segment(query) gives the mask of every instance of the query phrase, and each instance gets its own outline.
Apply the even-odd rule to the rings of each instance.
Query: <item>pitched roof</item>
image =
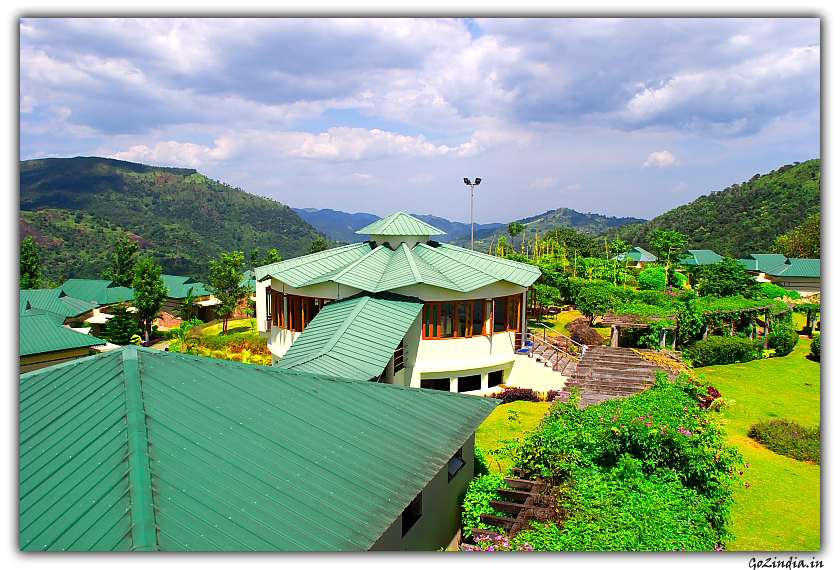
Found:
[[[499,400],[438,391],[335,378],[131,346],[20,375],[20,550],[367,550],[490,414]]]
[[[359,234],[364,234],[390,236],[421,236],[446,235],[446,232],[438,229],[431,225],[403,212],[399,211],[362,228],[354,233]]]
[[[626,259],[637,262],[654,262],[658,260],[658,257],[640,247],[635,247],[626,254]],[[625,261],[625,254],[622,253],[612,258],[614,260]]]
[[[48,314],[23,314],[20,318],[20,357],[69,350],[79,348],[105,345],[106,341],[73,330],[56,323],[54,319]]]
[[[69,279],[58,288],[63,290],[69,296],[103,305],[134,300],[135,293],[133,288],[120,286],[113,281],[109,280]]]
[[[468,292],[498,281],[507,281],[523,287],[529,287],[541,274],[538,267],[437,242],[421,243],[412,248],[403,243],[395,250],[383,245],[373,246],[367,243],[354,244],[256,268],[256,276],[259,281],[272,277],[297,288],[329,281],[374,293],[387,291],[414,284],[422,283],[462,292]]]
[[[30,309],[39,309],[64,316],[65,318],[78,316],[93,310],[99,305],[67,295],[61,288],[55,289],[26,289],[20,290],[20,315]]]
[[[359,380],[368,380],[380,376],[399,344],[425,304],[421,299],[386,293],[373,294],[360,294],[325,306],[307,326],[278,363],[278,368],[321,374],[336,375]]]
[[[766,269],[764,273],[775,277],[796,278],[810,278],[819,279],[821,266],[820,259],[789,258],[783,263]]]
[[[787,260],[787,257],[781,254],[750,254],[739,260],[739,262],[749,271],[765,272],[769,268],[782,264]]]
[[[165,286],[169,289],[167,296],[174,299],[181,299],[186,298],[189,294],[191,288],[192,294],[197,297],[211,295],[205,284],[189,277],[164,274],[162,276]]]
[[[723,257],[711,250],[686,250],[679,255],[680,262],[686,265],[707,265],[723,261]]]
[[[243,274],[242,280],[240,282],[240,286],[245,286],[251,291],[255,291],[255,272],[251,270],[246,270]]]

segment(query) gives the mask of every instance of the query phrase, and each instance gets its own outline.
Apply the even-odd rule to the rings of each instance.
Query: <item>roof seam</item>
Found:
[[[131,503],[131,517],[132,525],[131,534],[134,550],[144,551],[157,550],[157,540],[148,447],[148,436],[144,406],[138,353],[136,347],[126,347],[122,355],[125,383],[127,437],[128,441],[129,491]]]

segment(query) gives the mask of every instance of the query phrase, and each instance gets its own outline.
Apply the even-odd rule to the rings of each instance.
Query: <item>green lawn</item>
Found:
[[[736,538],[728,546],[729,550],[795,551],[820,550],[820,466],[801,462],[773,453],[746,436],[751,425],[765,419],[788,418],[810,427],[820,424],[820,364],[806,359],[811,340],[802,338],[790,356],[723,366],[716,366],[697,369],[728,399],[735,399],[735,404],[724,412],[731,443],[737,447],[751,465],[742,479],[751,484],[749,489],[741,487],[736,491],[732,531]]]
[[[252,323],[255,323],[255,319],[249,318],[243,319],[232,319],[228,321],[228,334],[245,333],[252,333]],[[212,335],[221,335],[223,327],[222,321],[211,325],[206,325],[202,327],[202,334],[207,336]],[[259,333],[254,332],[254,336]]]
[[[522,438],[524,434],[536,427],[550,405],[546,402],[533,402],[517,401],[509,404],[500,404],[482,424],[476,432],[476,445],[484,451],[491,473],[500,473],[507,476],[514,465],[506,452],[506,444]]]

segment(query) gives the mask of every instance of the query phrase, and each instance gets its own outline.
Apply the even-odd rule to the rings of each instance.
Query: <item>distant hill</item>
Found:
[[[699,197],[694,201],[671,210],[645,223],[610,230],[607,234],[610,239],[617,235],[634,246],[649,248],[648,235],[655,229],[679,231],[689,236],[689,249],[710,249],[721,255],[729,255],[739,258],[751,253],[771,253],[775,239],[804,223],[812,215],[820,213],[820,159],[813,159],[806,162],[786,165],[765,175],[756,174],[748,181]]]
[[[287,206],[210,179],[193,169],[156,167],[97,157],[20,161],[20,201],[21,235],[28,232],[40,239],[46,278],[98,278],[107,260],[107,251],[118,236],[128,233],[147,246],[165,273],[186,275],[207,281],[210,259],[218,259],[221,253],[237,250],[247,253],[258,247],[263,254],[275,247],[284,259],[302,255],[321,234]]]
[[[525,224],[529,240],[533,239],[536,233],[543,234],[550,230],[563,227],[570,228],[588,235],[598,235],[611,228],[627,224],[646,221],[639,218],[625,217],[621,218],[611,217],[590,213],[583,213],[567,208],[560,208],[538,215],[513,221],[517,221]],[[479,251],[487,251],[491,244],[497,242],[499,237],[504,236],[510,241],[507,223],[499,227],[486,230],[476,230],[475,239],[475,248]],[[451,244],[463,247],[470,247],[470,235],[467,233],[452,240]],[[521,247],[522,234],[514,240],[514,247]]]
[[[329,209],[301,208],[291,208],[296,212],[306,221],[333,240],[348,243],[355,243],[369,239],[368,235],[355,234],[356,231],[380,219],[380,217],[369,213],[357,213],[353,214]],[[443,231],[447,234],[435,237],[436,241],[447,243],[454,238],[470,231],[470,223],[453,222],[440,217],[430,215],[410,214],[413,216]],[[475,224],[476,230],[498,228],[502,223],[491,223],[489,224]]]

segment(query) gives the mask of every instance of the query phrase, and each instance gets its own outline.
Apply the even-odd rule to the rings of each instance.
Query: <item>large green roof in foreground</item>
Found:
[[[327,377],[130,346],[115,351],[20,375],[20,549],[33,550],[367,550],[492,412],[498,400],[446,392]]]
[[[382,373],[400,342],[422,309],[424,302],[420,299],[384,293],[373,295],[361,294],[330,304],[323,308],[309,324],[284,355],[277,366],[281,368],[321,374],[333,374],[360,380],[369,380],[378,376]]]
[[[256,268],[257,281],[272,277],[297,288],[325,282],[333,282],[373,293],[393,290],[402,287],[420,283],[462,292],[469,292],[498,281],[507,281],[523,287],[529,287],[541,274],[537,267],[437,242],[421,243],[412,248],[403,243],[394,250],[387,246],[365,242],[341,247]]]

